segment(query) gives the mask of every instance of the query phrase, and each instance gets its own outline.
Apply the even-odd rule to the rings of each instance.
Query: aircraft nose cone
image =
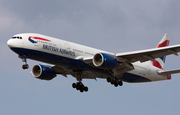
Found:
[[[13,43],[11,39],[7,41],[7,45],[11,48],[13,45]]]
[[[23,43],[21,40],[17,39],[10,39],[7,41],[7,45],[10,47],[8,48],[21,48]]]

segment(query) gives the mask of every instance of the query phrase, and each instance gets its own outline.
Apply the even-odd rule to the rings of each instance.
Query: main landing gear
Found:
[[[20,56],[19,54],[19,58],[21,58],[23,62],[25,62],[24,66],[23,64],[22,67],[24,70],[29,68],[29,65],[27,64],[27,60],[26,56]]]
[[[87,86],[83,86],[85,85],[81,82],[82,80],[82,71],[76,73],[76,78],[78,82],[77,83],[73,83],[72,85],[73,89],[74,87],[77,91],[78,89],[81,93],[85,91],[86,93],[88,91],[88,87]]]
[[[108,83],[110,83],[116,87],[118,87],[118,85],[121,86],[123,85],[123,82],[121,81],[116,77],[108,77],[107,80]]]
[[[88,87],[83,85],[83,83],[81,82],[76,82],[78,83],[73,83],[72,86],[74,88],[76,88],[76,90],[80,90],[81,93],[85,91],[86,93],[88,91]]]

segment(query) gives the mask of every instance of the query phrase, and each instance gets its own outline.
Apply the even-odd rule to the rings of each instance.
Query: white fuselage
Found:
[[[31,33],[27,33],[25,34],[18,34],[14,36],[20,36],[23,38],[21,39],[10,39],[8,42],[9,47],[14,51],[20,55],[28,55],[29,52],[29,54],[28,58],[48,63],[56,65],[61,65],[61,61],[60,63],[56,63],[58,59],[59,58],[55,59],[54,56],[58,56],[63,57],[67,59],[74,60],[80,60],[84,58],[92,57],[97,53],[101,52],[102,53],[107,53],[113,55],[115,54],[113,53],[112,53],[100,50],[85,46],[70,42],[59,39],[58,39],[43,35]],[[150,81],[167,80],[167,77],[164,75],[160,75],[156,72],[159,71],[164,71],[154,66],[153,66],[150,60],[146,62],[142,63],[141,62],[137,62],[133,63],[134,69],[125,73],[127,77],[127,79],[129,79],[128,77],[135,77],[131,79],[136,79],[136,77],[141,77],[149,80]],[[131,80],[127,80],[124,77],[123,81],[130,82],[132,81]],[[144,81],[138,80],[137,82],[146,82]],[[107,76],[103,76],[105,77],[98,77],[101,78],[107,78]],[[35,56],[37,55],[41,55],[39,59],[38,57],[40,56]],[[38,39],[40,38],[45,38],[43,39]],[[68,64],[66,63],[62,63],[63,64]],[[133,81],[131,82],[136,82],[137,81]],[[52,55],[52,59],[50,58]],[[38,51],[35,53],[33,52]],[[96,69],[95,67],[92,68]],[[35,37],[37,38],[32,38]],[[23,53],[20,52],[22,51]],[[40,52],[41,54],[38,53]]]

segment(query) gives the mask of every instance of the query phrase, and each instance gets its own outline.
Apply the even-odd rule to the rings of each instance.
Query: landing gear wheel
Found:
[[[85,90],[81,88],[80,91],[81,93]]]
[[[76,82],[78,83],[74,83],[73,82],[72,87],[78,89],[76,90],[80,90],[81,93],[85,91],[86,93],[88,91],[88,87],[83,85],[83,83],[81,82]]]
[[[25,62],[24,66],[23,64],[22,67],[24,69],[28,69],[29,67],[29,65],[27,63],[27,56],[25,55],[19,55],[19,59],[20,57],[24,63]]]
[[[79,87],[82,89],[84,89],[84,85],[83,84]]]
[[[76,83],[73,83],[72,86],[74,88],[76,88],[77,84],[76,86]]]
[[[80,83],[79,81],[76,85],[76,89],[79,90],[81,89],[82,85],[81,81]]]
[[[80,88],[77,84],[76,89],[76,90],[80,90]]]
[[[111,82],[111,78],[109,76],[107,79],[107,82]]]
[[[114,83],[113,79],[110,83],[113,85]]]
[[[80,81],[79,83],[78,81],[77,86],[80,87],[81,85]]]
[[[84,89],[85,93],[86,92],[88,91],[88,87],[85,86]]]
[[[123,84],[123,82],[121,81],[119,81],[119,86],[122,86]]]
[[[115,86],[116,87],[118,87],[118,85],[121,86],[123,85],[123,83],[119,78],[115,77],[109,77],[106,79],[107,81],[108,82]]]
[[[117,87],[118,85],[118,83],[115,83],[114,86]]]
[[[21,67],[24,69],[28,69],[29,67],[29,65],[27,64],[25,64]]]

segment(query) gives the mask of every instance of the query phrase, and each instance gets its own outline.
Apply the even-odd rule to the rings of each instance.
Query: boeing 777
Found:
[[[166,34],[164,36],[156,48],[144,50],[130,52],[120,53],[113,53],[96,49],[59,39],[39,34],[31,33],[25,33],[21,34],[14,35],[11,39],[9,39],[7,43],[11,50],[18,54],[19,58],[21,58],[25,64],[21,67],[28,70],[29,66],[27,63],[27,59],[37,60],[38,61],[47,63],[50,65],[41,65],[43,64],[35,65],[32,69],[32,75],[36,78],[43,80],[51,80],[56,77],[57,74],[60,74],[64,76],[71,75],[77,79],[77,82],[72,84],[72,87],[82,92],[88,92],[88,87],[83,84],[82,81],[84,79],[94,79],[99,78],[106,79],[110,83],[116,87],[118,86],[122,86],[123,82],[136,83],[145,82],[149,82],[163,80],[167,80],[171,79],[171,74],[180,73],[180,70],[163,71],[163,69],[165,62],[166,56],[171,54],[178,55],[177,53],[180,52],[180,45],[176,45],[170,46],[169,45],[170,36]]]

